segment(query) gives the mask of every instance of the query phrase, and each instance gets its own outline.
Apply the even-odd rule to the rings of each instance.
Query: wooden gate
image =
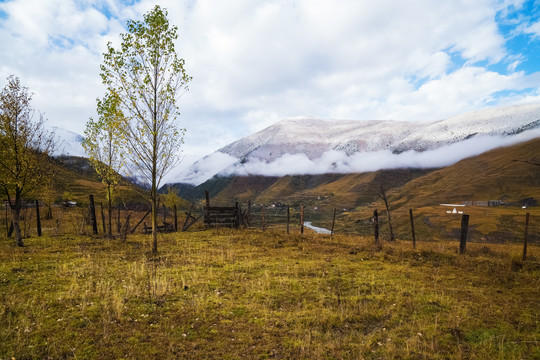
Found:
[[[204,220],[205,225],[214,227],[218,226],[231,227],[237,228],[243,223],[242,214],[238,201],[233,207],[224,207],[210,206],[209,195],[208,189],[205,192],[206,198],[206,202]]]

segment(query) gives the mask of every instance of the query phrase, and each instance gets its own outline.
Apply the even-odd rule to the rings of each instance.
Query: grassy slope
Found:
[[[224,205],[226,206],[237,201],[245,203],[250,200],[254,201],[260,193],[273,184],[277,179],[276,177],[254,176],[245,177],[239,176],[241,177],[231,177],[227,185],[218,193],[212,198],[212,203],[218,205]]]
[[[397,188],[416,178],[432,171],[423,169],[397,169],[393,170],[382,170],[368,173],[352,174],[348,174],[339,178],[332,182],[312,189],[307,193],[312,194],[332,194],[328,202],[328,207],[336,207],[351,208],[362,205],[364,206],[370,203],[376,199],[382,184],[388,190],[393,188]]]
[[[397,235],[410,237],[410,228],[408,221],[408,209],[412,207],[421,226],[420,236],[437,239],[454,238],[459,236],[460,222],[461,216],[446,215],[447,208],[438,205],[442,203],[459,203],[474,200],[502,200],[511,204],[530,197],[540,201],[540,167],[516,160],[526,160],[540,162],[540,138],[525,143],[503,148],[499,148],[472,158],[463,160],[452,166],[435,171],[411,181],[402,187],[393,189],[389,195]],[[540,208],[536,207],[524,210],[519,206],[494,208],[476,207],[468,207],[461,209],[471,216],[469,236],[477,240],[501,242],[521,240],[523,235],[515,236],[523,231],[525,211],[532,214],[530,236],[538,239]],[[354,215],[363,218],[371,217],[372,209],[359,209]],[[376,207],[383,208],[382,202],[379,201]]]
[[[0,358],[112,358],[209,359],[274,358],[317,359],[341,358],[476,359],[527,359],[539,357],[539,247],[530,246],[528,261],[519,261],[520,246],[470,244],[466,255],[456,255],[457,243],[420,243],[415,251],[407,243],[386,244],[378,251],[367,238],[338,236],[333,239],[308,234],[303,238],[273,232],[219,230],[202,232],[160,235],[160,258],[148,258],[144,251],[150,249],[150,237],[132,236],[126,243],[87,237],[38,238],[28,239],[26,248],[17,248],[0,239]]]
[[[236,201],[246,202],[250,200],[254,203],[266,204],[276,202],[293,204],[308,203],[316,204],[324,208],[341,207],[351,208],[363,204],[370,203],[376,197],[381,183],[390,188],[400,186],[417,177],[430,172],[432,170],[404,169],[397,169],[358,174],[333,174],[284,176],[279,178],[259,176],[225,178],[228,180],[225,186],[221,187],[218,192],[210,192],[213,201],[221,204],[232,203]],[[207,187],[211,190],[215,179],[206,184],[202,184],[199,188]]]
[[[414,180],[390,194],[394,208],[403,206],[412,207],[424,206],[443,203],[454,203],[469,200],[491,200],[518,201],[531,196],[540,201],[540,166],[536,166],[516,160],[526,160],[540,162],[540,139],[535,139],[525,143],[493,150],[472,158],[465,159],[452,166],[436,171]]]
[[[59,157],[61,158],[51,159],[51,166],[53,170],[53,182],[57,198],[61,198],[65,193],[70,201],[75,201],[79,203],[88,203],[88,195],[93,194],[96,202],[106,202],[106,187],[99,179],[97,174],[91,167],[87,159],[79,157]],[[146,195],[144,190],[132,184],[123,178],[117,188],[117,193],[116,202],[127,203],[142,203],[146,204]]]

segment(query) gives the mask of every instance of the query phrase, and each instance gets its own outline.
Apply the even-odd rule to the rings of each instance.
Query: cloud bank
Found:
[[[352,173],[369,172],[384,169],[407,168],[436,168],[450,166],[463,159],[477,155],[496,148],[512,145],[540,137],[540,129],[535,129],[512,136],[478,136],[456,143],[439,147],[433,150],[419,152],[412,150],[396,154],[388,150],[368,152],[359,152],[348,156],[345,152],[332,150],[324,152],[321,157],[314,159],[309,159],[304,153],[286,154],[270,162],[255,158],[248,158],[246,162],[241,163],[237,158],[220,152],[216,152],[198,161],[188,176],[171,179],[171,182],[186,182],[198,185],[216,174],[220,176],[244,176],[253,175],[276,176],[333,173]]]

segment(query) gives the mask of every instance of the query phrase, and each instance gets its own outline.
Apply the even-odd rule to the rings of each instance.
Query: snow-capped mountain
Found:
[[[374,151],[387,149],[400,140],[419,129],[420,124],[401,121],[382,121],[324,120],[309,118],[295,118],[280,121],[269,127],[252,135],[232,143],[218,150],[218,151],[241,159],[249,157],[263,159],[270,161],[274,160],[285,154],[303,153],[310,159],[318,158],[325,152],[330,150],[345,151],[348,155],[358,152]]]
[[[407,136],[394,147],[398,151],[405,151],[411,149],[418,151],[433,149],[445,144],[449,144],[459,142],[477,136],[491,136],[495,135],[508,136],[515,135],[536,128],[540,128],[540,104],[529,104],[531,105],[514,106],[490,109],[463,114],[433,123],[428,126],[422,127],[413,133]]]
[[[58,148],[53,155],[56,156],[64,155],[77,156],[83,157],[86,156],[84,149],[82,145],[83,137],[76,133],[60,127],[53,126],[52,130],[54,133],[56,141],[57,139]]]
[[[381,169],[415,167],[440,167],[450,165],[460,160],[495,148],[525,141],[540,136],[540,104],[532,104],[483,110],[464,114],[431,123],[383,120],[365,121],[343,120],[323,120],[311,118],[293,118],[280,121],[261,131],[232,143],[196,162],[173,181],[199,184],[216,174],[269,175],[339,173],[371,171]]]

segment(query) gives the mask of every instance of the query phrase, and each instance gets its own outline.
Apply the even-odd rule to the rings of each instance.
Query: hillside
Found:
[[[466,211],[471,215],[471,237],[478,240],[487,239],[493,241],[516,240],[515,228],[522,228],[523,205],[529,205],[528,212],[538,217],[538,203],[540,199],[540,167],[530,163],[540,163],[540,138],[520,144],[496,149],[461,161],[451,166],[438,169],[402,169],[350,174],[299,175],[279,177],[243,176],[216,177],[183,194],[198,199],[204,199],[204,189],[209,189],[212,203],[218,205],[228,205],[238,201],[244,204],[249,200],[254,204],[287,204],[298,210],[300,205],[306,206],[306,219],[319,226],[329,228],[332,209],[338,209],[336,229],[340,231],[367,235],[372,231],[369,222],[374,210],[378,209],[381,215],[381,222],[386,222],[386,213],[382,200],[378,197],[381,184],[385,187],[389,199],[396,236],[410,238],[409,209],[414,209],[415,215],[422,222],[417,225],[417,236],[427,239],[442,239],[455,238],[460,226],[458,217],[447,217],[445,208],[439,204],[499,200],[506,206],[492,208],[468,206]],[[536,230],[531,230],[530,237],[537,239]]]
[[[65,156],[50,158],[50,162],[52,177],[41,194],[41,197],[47,196],[51,200],[58,202],[65,200],[74,201],[80,203],[88,203],[88,195],[93,194],[96,202],[106,202],[106,196],[105,185],[101,183],[97,174],[90,165],[89,160],[83,157]],[[115,203],[130,204],[146,204],[146,199],[145,190],[133,184],[123,177],[117,188],[117,195],[114,201]]]
[[[216,177],[196,187],[184,187],[183,197],[201,200],[204,196],[204,190],[208,189],[212,198],[221,203],[250,200],[259,203],[269,203],[274,202],[293,203],[301,200],[309,202],[324,200],[324,204],[331,207],[348,208],[364,205],[376,200],[381,184],[387,189],[393,208],[426,206],[441,203],[498,199],[508,202],[518,202],[527,198],[540,199],[540,168],[525,161],[540,162],[540,138],[520,144],[496,149],[461,161],[451,166],[439,169],[407,169],[385,170],[353,174],[291,175],[280,177],[246,176]]]
[[[205,190],[208,190],[213,203],[220,205],[230,204],[237,201],[264,204],[279,202],[293,204],[316,204],[323,208],[352,208],[364,204],[368,204],[376,198],[382,183],[388,189],[405,185],[409,181],[432,171],[431,169],[398,169],[396,170],[381,170],[374,172],[355,174],[296,175],[280,177],[250,176],[237,176],[215,177],[198,186],[191,186],[187,184],[174,184],[169,186],[177,190],[177,195],[192,201],[204,199]],[[160,191],[165,192],[165,186]]]
[[[394,207],[409,206],[423,206],[444,203],[459,203],[463,201],[492,200],[502,200],[506,202],[518,202],[527,198],[540,199],[540,166],[533,165],[524,161],[540,163],[540,137],[522,144],[496,149],[477,156],[463,160],[451,166],[436,171],[411,181],[402,187],[391,192],[390,197]]]

